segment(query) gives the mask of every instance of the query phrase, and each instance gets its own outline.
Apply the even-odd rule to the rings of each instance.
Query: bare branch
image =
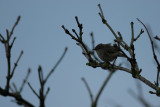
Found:
[[[19,88],[19,93],[21,93],[24,87],[24,86],[26,83],[31,72],[31,69],[29,68],[26,76],[21,85],[20,90]]]
[[[18,63],[20,59],[23,54],[23,52],[22,50],[15,64],[14,63],[14,67],[11,73],[11,77],[12,77],[14,73],[16,68],[18,65]]]
[[[19,61],[22,55],[23,51],[22,51],[13,68],[12,73],[11,70],[11,50],[13,45],[16,38],[15,36],[12,41],[10,46],[10,39],[16,26],[17,26],[20,19],[20,16],[18,17],[16,22],[12,28],[11,32],[10,33],[8,29],[6,29],[6,38],[7,36],[6,40],[0,33],[0,40],[4,46],[5,47],[5,51],[7,62],[7,67],[8,67],[6,79],[6,84],[5,89],[2,89],[0,86],[0,95],[5,96],[9,96],[15,98],[15,99],[17,103],[17,104],[22,105],[24,105],[26,107],[34,107],[34,105],[27,101],[28,100],[23,99],[20,93],[22,91],[17,90],[17,88],[15,84],[13,83],[14,90],[13,88],[12,90],[12,87],[10,85],[10,80],[11,80],[14,73],[15,69],[16,68]],[[11,93],[10,91],[11,89]]]
[[[154,38],[160,41],[160,38],[157,36],[154,37]]]
[[[44,98],[46,99],[47,96],[50,90],[49,86],[45,94]]]
[[[17,37],[14,37],[12,42],[10,46],[12,48],[13,45],[16,38]]]
[[[89,86],[86,80],[84,79],[86,78],[82,78],[82,80],[84,83],[89,93],[91,101],[92,107],[97,107],[97,105],[99,98],[102,93],[102,92],[107,84],[111,77],[114,72],[115,71],[111,72],[109,73],[111,74],[109,74],[104,82],[101,87],[94,101],[93,96],[93,95]]]
[[[79,40],[73,36],[68,30],[68,28],[67,30],[63,24],[62,27],[64,30],[66,34],[70,35],[71,38],[77,41]]]
[[[40,98],[38,94],[36,92],[32,87],[28,81],[28,85],[34,94],[39,98]]]
[[[133,75],[132,76],[136,79],[140,79],[139,80],[147,85],[158,92],[159,92],[160,89],[159,89],[158,85],[156,85],[151,82],[142,76],[141,77],[140,73],[142,70],[143,69],[139,69],[138,64],[135,57],[135,51],[134,44],[133,44],[140,36],[144,31],[141,28],[141,30],[137,37],[134,37],[134,31],[133,22],[131,22],[131,39],[130,46],[124,41],[120,32],[119,31],[117,35],[115,32],[112,28],[108,23],[105,18],[101,7],[99,3],[98,6],[100,11],[99,14],[102,20],[103,24],[105,24],[110,31],[111,31],[114,36],[116,40],[115,40],[118,44],[118,46],[120,46],[126,50],[129,54],[129,55],[126,54],[122,51],[130,63],[131,65],[131,69],[130,69],[123,67],[118,66],[108,63],[99,63],[93,58],[92,58],[93,56],[91,52],[85,43],[83,42],[82,37],[83,32],[82,31],[82,24],[80,24],[77,15],[75,18],[80,31],[79,34],[73,29],[72,30],[74,34],[71,34],[68,29],[65,28],[63,24],[62,27],[67,35],[68,35],[77,42],[79,43],[77,43],[82,49],[82,54],[88,59],[89,63],[87,63],[87,65],[93,67],[93,68],[100,67],[103,69],[113,71],[117,70],[121,70],[129,73]],[[99,96],[100,96],[105,85],[103,85],[96,97],[95,102],[92,97],[91,99],[93,103],[93,100],[95,104],[92,105],[94,105],[98,102]],[[93,49],[94,45],[93,37],[91,37],[92,41],[92,47]],[[92,96],[92,94],[93,93],[89,92],[90,96]],[[158,67],[158,72],[160,69],[160,67]],[[156,77],[159,77],[158,73],[157,74],[158,76]],[[86,88],[89,90],[91,89]],[[91,106],[94,107],[96,107],[95,106]],[[109,76],[108,78],[110,78]],[[106,81],[108,81],[107,79]]]
[[[4,37],[0,34],[0,40],[3,44],[5,41]]]
[[[93,99],[93,95],[89,86],[87,82],[83,76],[82,80],[84,83],[89,93],[91,101],[91,104],[93,104],[94,100]]]
[[[140,37],[143,32],[144,34],[144,30],[142,28],[141,30],[137,37],[133,39],[135,40],[133,41],[135,41]]]
[[[13,86],[15,91],[13,92],[17,93],[18,92],[17,85],[16,87],[15,83],[12,83]]]
[[[6,40],[8,43],[9,44],[10,37],[9,30],[7,28],[6,31],[7,39]]]
[[[99,64],[95,65],[90,65],[94,67],[94,68],[99,67],[106,70],[110,69],[113,70],[111,69],[115,70],[119,70],[124,71],[128,73],[132,74],[132,71],[131,70],[124,67],[113,65],[115,66],[111,65],[106,66],[104,63],[104,65],[102,64]],[[159,87],[158,87],[145,78],[139,74],[140,75],[136,75],[135,78],[138,79],[145,84],[153,89],[157,91],[159,90]],[[140,71],[135,71],[138,72]]]
[[[62,27],[64,29],[65,33],[69,35],[71,37],[73,37],[71,38],[78,42],[77,44],[82,48],[83,51],[84,49],[85,53],[83,53],[85,56],[89,61],[90,62],[95,62],[92,58],[90,54],[91,54],[89,50],[88,49],[87,45],[83,42],[82,37],[83,32],[82,31],[82,27],[83,29],[82,24],[79,23],[78,18],[79,17],[75,16],[76,21],[79,28],[79,34],[78,36],[76,32],[76,37],[71,34],[68,29],[65,28],[63,24]],[[75,33],[75,30],[71,30],[74,31]]]
[[[93,32],[90,33],[91,38],[92,48],[93,50],[95,47],[95,42]]]
[[[76,37],[79,39],[80,38],[75,30],[76,29],[72,29],[73,33],[75,33]]]
[[[88,54],[81,43],[76,43],[77,45],[81,47],[82,51],[82,53],[89,61],[90,58]]]
[[[131,50],[127,44],[126,42],[125,44],[124,40],[122,44],[122,41],[119,40],[119,38],[115,32],[112,28],[107,22],[103,15],[103,12],[99,3],[98,7],[99,5],[100,13],[99,14],[102,20],[103,24],[105,24],[107,26],[114,36],[119,44],[125,49],[128,51],[129,51],[130,55],[132,54]]]
[[[115,72],[110,72],[103,84],[100,89],[95,99],[94,104],[95,106],[92,107],[96,107],[97,104],[100,96],[102,93],[102,92],[109,81],[112,76],[112,74]]]
[[[159,86],[159,78],[160,68],[160,64],[157,58],[157,55],[155,54],[154,45],[150,34],[147,28],[143,22],[137,18],[138,21],[143,25],[147,32],[148,36],[149,37],[152,49],[154,59],[157,64],[157,76],[156,85]]]
[[[120,40],[124,40],[123,39],[123,38],[120,32],[118,32],[118,33]],[[122,41],[122,42],[123,42],[124,41]]]
[[[9,87],[12,93],[15,92],[11,86]]]
[[[92,47],[92,52],[91,52],[93,56],[96,61],[101,62],[96,56],[95,54],[95,50],[94,52],[93,50],[95,47],[95,42],[93,32],[90,33],[91,39]]]
[[[3,96],[9,96],[15,98],[18,102],[22,102],[20,103],[22,104],[26,107],[36,107],[34,105],[27,101],[21,96],[14,93],[10,93],[5,90],[3,90],[0,86],[0,94]]]
[[[79,30],[79,34],[80,40],[82,40],[82,36],[83,32],[82,33],[83,26],[84,25],[80,24],[77,16],[75,16],[76,21],[80,31]]]
[[[100,10],[100,14],[103,19],[105,18],[100,4],[98,4],[98,6]]]
[[[134,25],[133,27],[134,23],[132,21],[131,24],[131,38],[130,47],[132,47],[134,40]]]
[[[15,28],[18,24],[18,23],[20,20],[21,16],[18,16],[17,20],[12,28],[11,32],[10,32],[8,40],[10,40],[11,37]]]
[[[62,55],[59,60],[58,60],[56,64],[51,70],[48,74],[46,78],[44,79],[44,83],[46,83],[46,82],[50,76],[55,70],[56,68],[59,64],[65,55],[68,49],[67,47],[66,47]]]
[[[44,79],[43,75],[43,71],[41,66],[38,67],[38,72],[39,80],[41,85],[42,85],[44,81],[43,77]]]

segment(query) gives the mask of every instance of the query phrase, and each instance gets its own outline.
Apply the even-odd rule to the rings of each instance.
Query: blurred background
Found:
[[[131,34],[130,22],[133,21],[135,29],[135,35],[139,35],[140,29],[144,27],[135,19],[138,18],[147,25],[154,36],[160,34],[160,16],[159,12],[160,8],[160,0],[133,0],[135,1],[127,0],[86,0],[20,0],[0,0],[0,33],[4,36],[6,36],[6,29],[12,30],[11,29],[19,15],[21,16],[21,20],[15,30],[13,36],[17,37],[12,50],[12,59],[11,57],[12,69],[22,49],[24,53],[17,67],[13,79],[10,81],[15,83],[19,88],[29,68],[31,68],[31,74],[28,80],[36,91],[39,92],[39,88],[40,86],[38,76],[38,66],[41,65],[45,76],[46,76],[56,63],[62,54],[66,45],[68,48],[67,54],[49,79],[46,85],[46,90],[48,86],[51,88],[46,100],[46,107],[90,107],[91,102],[90,101],[89,94],[81,78],[85,77],[95,97],[98,92],[100,87],[107,76],[110,72],[98,68],[94,69],[90,67],[86,66],[87,60],[82,54],[81,50],[71,38],[67,35],[65,33],[61,27],[63,25],[70,30],[73,28],[79,31],[74,17],[78,16],[79,20],[83,25],[83,38],[86,44],[91,48],[91,42],[90,33],[93,32],[95,39],[95,44],[104,43],[113,43],[114,37],[107,27],[102,23],[98,14],[99,10],[97,6],[100,2],[106,19],[116,32],[120,31],[124,39],[128,43],[130,42]],[[132,96],[129,90],[133,91],[137,97],[138,94],[137,81],[129,74],[123,71],[117,71],[113,76],[105,88],[98,102],[98,107],[144,107],[139,100]],[[135,49],[137,61],[142,71],[141,75],[147,78],[153,83],[156,79],[156,65],[153,58],[150,41],[145,31],[135,43]],[[4,46],[1,43],[0,48],[0,85],[3,89],[5,87],[7,70],[7,62],[6,62]],[[142,83],[143,90],[142,92],[146,101],[152,105],[152,107],[160,107],[159,97],[147,93],[154,90]],[[26,85],[22,93],[23,97],[38,107],[39,106],[39,102],[37,98],[30,89],[28,85]],[[12,102],[13,98],[0,96],[0,103],[1,107],[17,107],[18,105]],[[117,63],[126,62],[126,59],[118,59]],[[160,42],[156,41],[158,45]],[[157,50],[157,54],[159,54]]]

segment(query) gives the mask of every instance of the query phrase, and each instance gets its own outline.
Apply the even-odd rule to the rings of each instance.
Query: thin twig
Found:
[[[18,92],[17,85],[16,87],[15,83],[12,83],[13,86],[16,93]]]
[[[39,98],[40,98],[38,94],[36,92],[32,87],[30,83],[28,81],[28,85],[34,94]]]
[[[112,74],[115,72],[110,72],[103,84],[100,89],[95,99],[94,104],[97,105],[97,103],[102,92],[109,81],[112,76]],[[96,107],[96,106],[95,105],[95,107]]]
[[[10,46],[12,48],[13,45],[15,41],[16,37],[14,37],[12,42]]]
[[[10,81],[12,78],[16,67],[20,59],[23,52],[22,51],[14,66],[12,72],[11,71],[11,50],[16,38],[15,36],[11,42],[10,40],[11,36],[12,36],[16,26],[17,26],[20,19],[20,15],[17,19],[17,20],[13,26],[11,31],[10,33],[8,29],[6,29],[6,40],[0,33],[0,40],[3,45],[4,45],[5,49],[8,69],[6,80],[6,84],[5,89],[2,89],[0,86],[0,95],[5,96],[9,96],[15,98],[15,99],[17,103],[17,104],[22,105],[24,105],[26,107],[34,107],[34,105],[27,101],[28,100],[23,99],[21,95],[19,90],[17,90],[17,88],[15,84],[13,83],[14,90],[13,88],[12,90],[12,87],[10,85]],[[10,91],[11,89],[11,93]]]
[[[141,30],[137,37],[133,39],[135,40],[133,41],[135,41],[140,37],[143,32],[144,34],[144,30],[142,28]]]
[[[41,83],[42,85],[44,80],[43,79],[43,74],[42,67],[40,65],[38,68],[38,73],[40,85]]]
[[[79,47],[80,45],[80,48],[82,49],[82,53],[89,61],[90,59],[89,53],[88,55],[82,44],[80,43],[76,43]]]
[[[66,29],[64,25],[60,26],[63,28],[66,34],[70,35],[71,38],[77,41],[78,41],[78,38],[76,38],[70,33],[68,29]]]
[[[10,81],[14,73],[14,69],[17,67],[14,67],[12,73],[11,70],[11,49],[15,40],[15,37],[13,40],[10,46],[9,42],[10,44],[10,39],[16,26],[17,26],[20,19],[20,15],[17,19],[17,20],[12,29],[10,33],[9,32],[7,28],[6,31],[7,38],[6,41],[2,35],[0,35],[1,39],[2,37],[1,41],[4,45],[5,47],[7,62],[8,69],[7,78],[5,90],[8,91],[9,91],[9,89]]]
[[[21,93],[26,83],[31,72],[31,68],[30,70],[29,68],[26,76],[21,85],[20,90],[19,88],[19,93]]]
[[[154,38],[160,41],[160,38],[157,36],[154,37]]]
[[[90,54],[92,53],[88,50],[88,49],[87,45],[83,42],[82,37],[83,32],[82,31],[82,27],[83,29],[82,24],[80,24],[77,16],[75,16],[76,21],[79,28],[79,34],[78,36],[76,32],[76,36],[76,37],[71,34],[68,29],[67,30],[63,24],[62,27],[67,35],[68,35],[73,39],[79,43],[77,43],[82,49],[82,51],[83,49],[85,53],[83,53],[85,56],[89,61],[90,62],[94,62],[94,61],[91,56]],[[76,31],[72,29],[72,31],[77,32]]]
[[[91,38],[92,48],[93,50],[95,47],[95,42],[93,32],[90,33]]]
[[[0,40],[3,44],[5,40],[3,36],[0,34]]]
[[[120,39],[123,40],[123,37],[119,31],[117,32],[118,34]]]
[[[93,32],[91,32],[90,35],[91,37],[92,49],[93,50],[95,47],[95,42]],[[92,53],[92,54],[96,61],[101,62],[96,56],[95,53],[95,51],[92,51]]]
[[[98,4],[99,10],[100,8],[100,12],[101,14],[100,15],[104,18],[105,18],[103,12],[100,4]]]
[[[44,83],[46,83],[46,82],[50,76],[55,70],[56,68],[59,64],[65,55],[68,49],[67,47],[66,47],[62,55],[55,65],[48,74],[44,80]]]
[[[20,59],[23,54],[23,52],[22,50],[15,64],[14,63],[14,67],[12,71],[11,76],[12,77],[14,73],[16,68],[18,65],[18,63]]]
[[[15,92],[11,86],[10,87],[9,86],[10,90],[12,93]]]
[[[84,25],[80,24],[77,16],[75,16],[76,21],[80,31],[79,30],[79,34],[80,40],[82,40],[82,36],[83,32],[82,33],[83,26]]]
[[[21,16],[18,16],[17,20],[12,28],[12,29],[9,35],[9,41],[11,37],[15,28],[18,24],[20,20]]]
[[[104,17],[102,9],[99,3],[98,6],[100,10],[99,14],[102,20],[103,24],[105,24],[109,29],[112,33],[118,42],[122,47],[128,51],[129,51],[129,52],[131,56],[131,50],[127,44],[127,42],[126,44],[123,40],[123,44],[120,40],[119,42],[119,38],[115,32],[110,25],[109,25]]]
[[[75,33],[76,36],[79,40],[79,37],[76,31],[74,30],[76,29],[72,29],[72,32]]]
[[[93,99],[93,95],[89,86],[87,82],[83,76],[82,80],[84,83],[89,93],[91,101],[91,104],[93,104],[94,100]]]
[[[132,21],[131,24],[131,38],[130,47],[132,47],[134,40],[134,25],[133,27],[134,23]]]
[[[50,88],[48,87],[46,92],[44,96],[45,100],[50,90]]]
[[[154,45],[150,34],[147,28],[143,22],[137,18],[138,21],[143,25],[147,32],[148,36],[149,37],[152,49],[153,55],[154,58],[156,63],[157,63],[157,76],[156,85],[159,86],[159,78],[160,68],[160,64],[157,58],[157,55],[155,53]]]

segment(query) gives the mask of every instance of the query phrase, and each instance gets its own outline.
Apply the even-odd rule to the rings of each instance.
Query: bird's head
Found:
[[[104,44],[101,43],[97,45],[93,50],[98,50],[103,49],[104,45]]]

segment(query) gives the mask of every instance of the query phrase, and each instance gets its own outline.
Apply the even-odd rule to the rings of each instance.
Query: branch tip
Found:
[[[135,24],[133,23],[135,22],[131,22],[131,25]]]
[[[75,29],[72,29],[73,32],[75,32]]]
[[[64,29],[65,29],[64,25],[60,26]]]
[[[68,49],[68,47],[65,47],[65,51],[69,50]]]
[[[42,68],[39,64],[38,71],[41,72],[42,70]]]
[[[17,20],[18,22],[21,18],[21,16],[18,16]]]

